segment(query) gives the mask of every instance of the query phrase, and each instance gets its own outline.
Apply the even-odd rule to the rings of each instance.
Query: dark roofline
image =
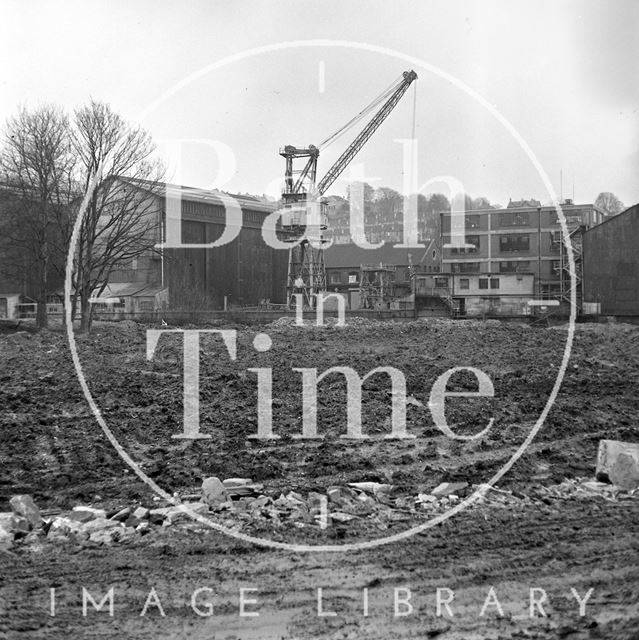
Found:
[[[252,196],[246,196],[238,194],[234,194],[218,190],[210,190],[167,182],[156,182],[135,178],[130,178],[123,176],[117,176],[116,178],[134,185],[156,196],[160,196],[157,192],[147,187],[155,185],[163,189],[172,189],[181,191],[180,196],[182,200],[194,202],[199,202],[213,204],[223,204],[222,200],[219,195],[231,197],[239,203],[242,209],[251,210],[270,213],[277,209],[277,204],[263,202]]]
[[[618,214],[611,216],[606,216],[602,222],[598,225],[596,225],[587,230],[583,233],[589,233],[597,229],[606,223],[614,221],[623,216],[636,209],[639,213],[639,203],[636,203]]]
[[[497,209],[470,209],[465,211],[465,215],[478,214],[483,214],[503,212],[535,212],[539,209],[544,210],[550,210],[555,211],[556,209],[555,205],[542,205],[538,207],[534,206],[530,207],[512,207],[508,208],[504,207]],[[593,209],[603,213],[603,211],[591,203],[576,204],[560,204],[560,209],[581,209],[585,207],[592,207]],[[450,215],[451,211],[438,212],[445,215]]]

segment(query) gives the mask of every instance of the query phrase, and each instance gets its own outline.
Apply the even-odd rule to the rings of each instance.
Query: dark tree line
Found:
[[[124,120],[107,104],[92,100],[69,116],[55,105],[45,105],[32,109],[22,108],[6,122],[0,146],[0,272],[8,279],[25,283],[34,294],[37,305],[36,325],[40,328],[47,326],[46,298],[62,284],[71,235],[81,203],[91,183],[95,186],[81,220],[77,244],[75,248],[72,277],[74,312],[78,301],[81,314],[81,330],[89,330],[92,321],[90,298],[104,288],[110,274],[118,263],[132,259],[151,249],[157,238],[154,231],[158,221],[150,215],[154,192],[163,178],[162,166],[154,159],[155,147],[148,133]]]

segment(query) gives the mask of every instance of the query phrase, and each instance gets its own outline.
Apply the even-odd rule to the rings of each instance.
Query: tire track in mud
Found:
[[[462,515],[402,545],[392,545],[370,552],[301,555],[283,552],[268,552],[228,541],[212,533],[201,534],[165,530],[130,548],[72,549],[47,545],[40,554],[20,553],[8,563],[1,557],[2,570],[0,632],[15,638],[101,637],[170,638],[224,638],[234,633],[239,638],[253,638],[261,629],[274,638],[326,638],[345,630],[356,638],[386,639],[429,636],[430,632],[445,629],[440,638],[504,637],[556,638],[561,624],[576,628],[576,638],[636,638],[623,626],[639,622],[636,611],[639,568],[639,503],[601,504],[601,511],[592,512],[589,500],[557,505],[549,514],[530,510],[487,519],[481,509]],[[104,612],[92,612],[84,619],[81,610],[81,586],[100,598],[115,584],[116,602],[113,620]],[[210,619],[199,618],[189,606],[193,590],[206,585],[215,591],[215,613]],[[439,586],[455,591],[456,616],[450,621],[433,615],[435,592]],[[541,587],[548,593],[550,617],[531,620],[526,614],[530,588]],[[239,618],[239,587],[257,588],[261,618]],[[411,588],[415,611],[409,617],[393,618],[393,588]],[[494,586],[507,617],[478,616],[490,585]],[[567,597],[572,586],[583,596],[592,586],[595,590],[586,618],[579,618],[577,605]],[[139,616],[151,586],[155,587],[167,617],[162,619],[152,607],[144,618]],[[46,614],[49,587],[58,585],[59,609],[55,619]],[[336,611],[335,618],[317,618],[317,587],[324,587],[324,609]],[[370,616],[362,616],[362,589],[369,587]]]

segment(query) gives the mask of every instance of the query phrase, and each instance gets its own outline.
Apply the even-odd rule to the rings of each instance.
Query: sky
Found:
[[[278,150],[285,145],[317,144],[337,130],[409,68],[420,76],[329,192],[344,196],[347,180],[364,178],[374,186],[447,193],[452,179],[473,197],[486,196],[495,204],[531,197],[549,203],[553,192],[581,203],[593,202],[599,192],[612,191],[628,206],[639,201],[639,0],[476,0],[472,1],[378,0],[232,0],[0,0],[0,123],[4,123],[22,105],[31,108],[43,103],[57,103],[70,113],[91,98],[106,101],[124,117],[150,131],[174,181],[193,186],[276,196],[281,185],[285,163]],[[319,154],[319,178],[324,174],[357,133],[355,129]],[[417,144],[416,161],[404,159],[409,138]]]

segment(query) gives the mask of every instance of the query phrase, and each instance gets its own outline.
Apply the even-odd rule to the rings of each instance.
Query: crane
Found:
[[[326,281],[323,245],[327,242],[321,233],[327,229],[327,202],[321,198],[388,116],[417,77],[414,70],[404,72],[399,80],[395,81],[352,119],[318,146],[296,147],[288,144],[279,150],[280,155],[285,158],[285,181],[282,195],[283,205],[281,221],[286,240],[293,243],[289,251],[287,290],[287,304],[290,309],[296,301],[295,294],[302,294],[304,308],[313,308],[316,294],[326,289]],[[321,149],[325,148],[377,107],[381,103],[381,107],[335,162],[320,181],[316,183],[317,173],[317,164]],[[295,169],[294,164],[301,159],[307,160],[301,169]]]

